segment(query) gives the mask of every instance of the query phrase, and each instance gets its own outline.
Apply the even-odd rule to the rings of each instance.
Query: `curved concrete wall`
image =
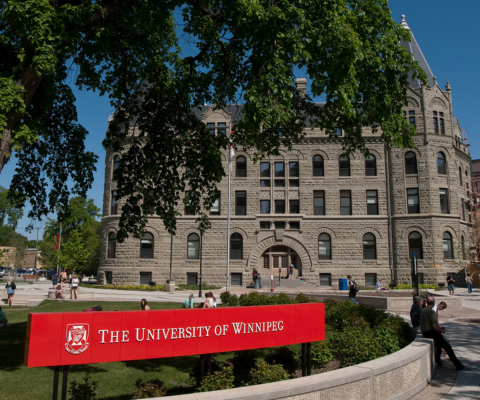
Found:
[[[368,400],[404,400],[408,399],[425,388],[435,372],[435,366],[433,350],[433,341],[428,339],[417,339],[407,347],[393,354],[358,365],[307,377],[266,384],[212,392],[198,393],[176,396],[169,396],[169,399],[188,400],[234,399],[259,400],[286,399],[291,400],[345,399]]]

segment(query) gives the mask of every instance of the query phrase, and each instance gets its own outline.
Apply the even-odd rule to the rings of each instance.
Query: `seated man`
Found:
[[[3,312],[0,306],[0,328],[3,327],[9,327],[9,324],[6,315],[4,311]]]
[[[433,308],[435,304],[433,297],[429,296],[427,299],[427,307],[421,310],[420,319],[420,324],[422,333],[424,337],[433,339],[437,349],[444,348],[457,370],[472,371],[463,365],[458,359],[449,343],[446,342],[442,334],[445,333],[445,328],[440,326],[438,322],[437,315]],[[436,352],[435,357],[436,365],[442,366],[440,355]]]
[[[414,299],[414,303],[411,308],[410,313],[410,314],[412,325],[415,335],[419,332],[420,328],[420,315],[422,310],[423,298],[419,296],[415,296]]]

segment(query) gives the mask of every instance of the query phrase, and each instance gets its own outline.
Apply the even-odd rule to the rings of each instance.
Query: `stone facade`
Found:
[[[279,267],[283,266],[282,275],[286,275],[286,266],[292,261],[296,268],[295,275],[299,274],[308,282],[328,286],[331,282],[350,274],[361,284],[370,284],[380,277],[385,285],[392,282],[411,282],[410,274],[409,237],[421,236],[423,257],[418,259],[418,269],[425,283],[445,282],[446,273],[458,271],[466,266],[463,249],[468,250],[471,239],[471,224],[469,218],[470,195],[469,191],[470,159],[467,145],[462,141],[459,123],[453,116],[451,90],[448,83],[445,90],[441,89],[429,70],[430,88],[413,84],[408,89],[408,106],[404,107],[405,117],[416,126],[415,147],[411,149],[394,148],[388,151],[379,134],[366,127],[364,134],[367,147],[375,159],[375,170],[366,165],[365,156],[358,151],[350,156],[350,173],[340,177],[339,159],[342,155],[342,135],[330,139],[323,131],[309,129],[303,141],[289,151],[281,150],[280,155],[254,163],[249,154],[238,150],[232,161],[231,196],[230,207],[231,219],[229,236],[239,233],[242,242],[241,251],[234,252],[239,259],[230,259],[231,284],[249,285],[253,268],[258,268],[266,285],[271,274],[278,276]],[[170,276],[170,237],[159,218],[154,216],[149,219],[147,231],[153,235],[153,258],[140,258],[141,241],[133,238],[116,245],[115,252],[108,257],[109,235],[115,233],[120,214],[112,213],[112,175],[115,155],[107,149],[106,160],[101,266],[99,270],[99,281],[120,284],[137,284],[148,279],[162,284]],[[204,283],[224,285],[226,281],[227,249],[227,179],[217,186],[221,194],[219,215],[211,215],[212,227],[202,238],[202,266]],[[173,243],[173,277],[178,284],[199,278],[201,260],[187,258],[188,243],[191,233],[199,233],[195,225],[195,216],[186,215],[182,206]],[[205,122],[228,128],[235,107],[219,111],[206,105],[199,116]],[[316,215],[314,208],[314,192],[324,192],[324,215]],[[236,194],[246,192],[246,215],[236,215]],[[378,213],[374,216],[367,212],[367,192],[377,195]],[[419,213],[408,206],[407,189],[418,190]],[[313,176],[313,159],[316,155],[323,157],[323,176]],[[344,196],[350,194],[351,216],[345,206],[341,213],[341,191]],[[261,162],[270,164],[270,176],[261,176]],[[276,163],[284,164],[284,177],[275,177]],[[268,213],[261,213],[260,203],[269,199]],[[416,161],[407,167],[406,159],[414,153]],[[228,170],[228,153],[223,154],[224,169]],[[445,168],[438,166],[440,154],[445,157]],[[260,180],[270,180],[270,187],[261,186]],[[441,208],[440,193],[443,189],[445,207]],[[246,174],[243,173],[241,157],[246,159]],[[280,212],[278,201],[284,201],[284,212]],[[446,246],[451,246],[454,255],[448,253]],[[348,198],[343,197],[343,205],[348,204]],[[444,241],[445,232],[452,239]],[[410,200],[411,205],[415,204],[414,195]],[[191,243],[191,255],[195,246]]]

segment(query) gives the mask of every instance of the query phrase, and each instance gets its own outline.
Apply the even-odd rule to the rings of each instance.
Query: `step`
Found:
[[[16,299],[14,298],[12,305],[12,306],[16,306],[33,307],[37,306],[44,300],[34,300],[20,299]],[[2,303],[5,305],[8,305],[8,300],[6,299],[2,299]]]

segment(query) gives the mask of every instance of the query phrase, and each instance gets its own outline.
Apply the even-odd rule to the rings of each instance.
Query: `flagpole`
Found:
[[[231,172],[232,152],[233,150],[231,146],[232,124],[230,122],[230,130],[229,134],[230,136],[228,148],[229,157],[228,164],[228,190],[227,213],[227,258],[226,287],[226,291],[229,292],[229,271],[230,249],[230,212],[231,190]]]

